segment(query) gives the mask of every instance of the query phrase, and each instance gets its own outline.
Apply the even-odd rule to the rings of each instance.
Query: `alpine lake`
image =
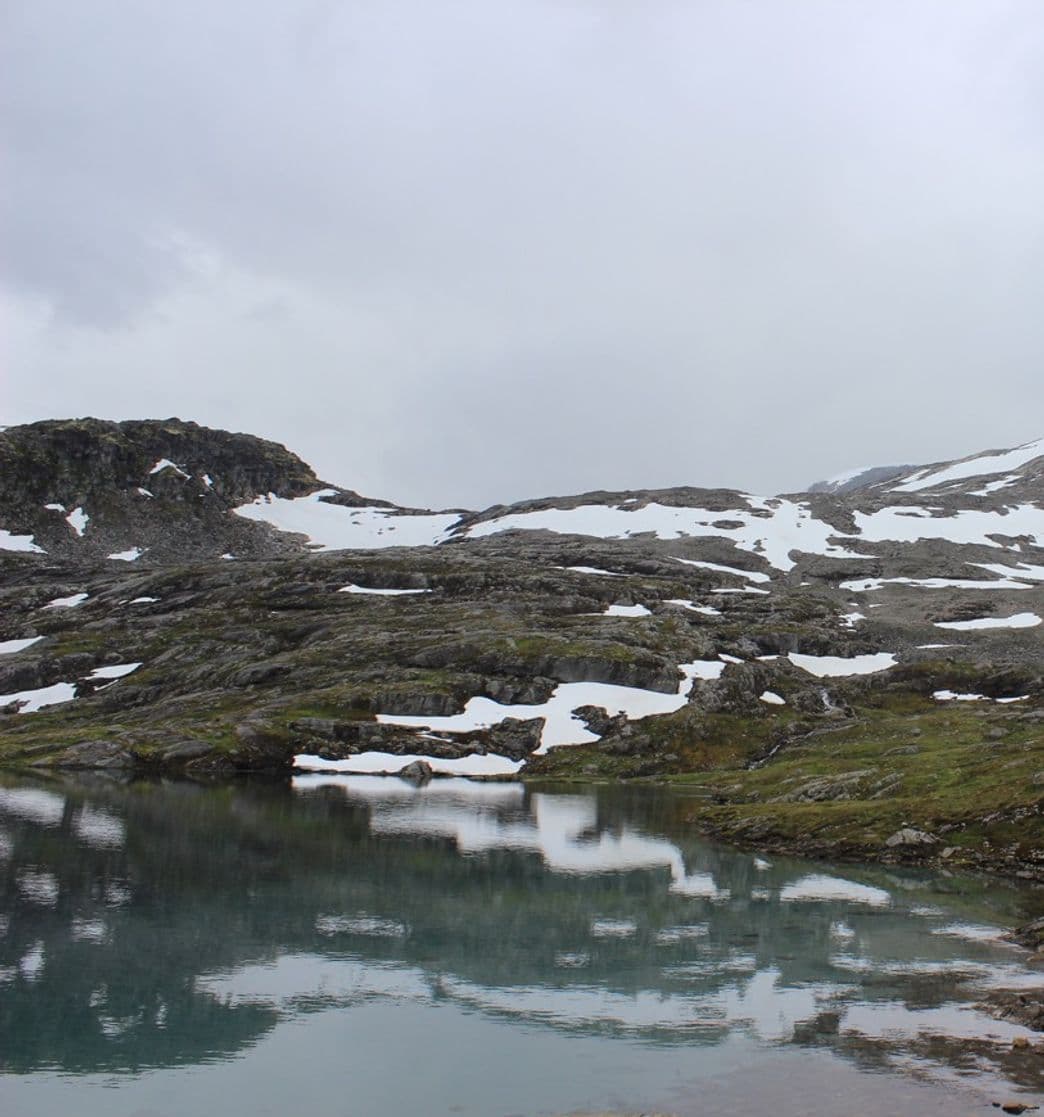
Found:
[[[891,868],[813,863],[714,845],[693,835],[698,800],[664,787],[551,785],[437,779],[419,786],[394,777],[318,776],[213,784],[3,776],[0,780],[0,1113],[7,1117],[158,1117],[308,1114],[312,1117],[516,1117],[581,1113],[839,1115],[994,1113],[993,1102],[1037,1104],[1044,1085],[1044,1047],[1038,1034],[976,1008],[992,990],[1039,988],[1044,977],[1001,932],[1041,913],[1041,890],[1001,880]]]

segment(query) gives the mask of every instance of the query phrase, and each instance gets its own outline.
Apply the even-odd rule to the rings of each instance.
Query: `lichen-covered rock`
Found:
[[[118,742],[107,740],[94,740],[80,742],[65,749],[47,761],[48,766],[60,768],[71,768],[117,770],[134,768],[138,763],[135,755]]]
[[[925,831],[910,827],[904,827],[889,836],[884,843],[890,849],[923,847],[936,844],[939,839]]]
[[[836,775],[813,778],[773,800],[779,802],[816,802],[846,800],[859,797],[877,774],[877,768],[872,768],[841,773]]]

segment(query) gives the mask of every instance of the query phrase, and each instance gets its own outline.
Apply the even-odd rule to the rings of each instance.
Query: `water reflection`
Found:
[[[694,806],[682,796],[649,789],[567,792],[445,779],[423,787],[372,777],[305,777],[292,785],[242,784],[218,787],[97,782],[10,783],[0,788],[0,1067],[5,1071],[121,1072],[220,1061],[257,1044],[282,1022],[329,1009],[452,1005],[495,1021],[654,1044],[717,1045],[739,1034],[756,1043],[822,1047],[865,1066],[909,1065],[952,1073],[988,1072],[1039,1089],[1039,1060],[1012,1055],[1011,1040],[1029,1033],[964,1007],[985,987],[1036,984],[1019,951],[998,940],[998,925],[1026,916],[1027,892],[974,879],[839,868],[743,854],[695,840],[682,821]]]

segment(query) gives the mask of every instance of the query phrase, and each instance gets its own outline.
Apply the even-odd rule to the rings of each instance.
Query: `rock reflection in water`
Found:
[[[1013,1054],[1010,1041],[1029,1032],[965,1008],[986,987],[1027,985],[1037,979],[1022,966],[1023,953],[997,940],[997,925],[1025,915],[1026,894],[1005,885],[763,859],[698,841],[679,822],[694,806],[677,794],[654,789],[534,790],[518,785],[441,780],[419,787],[394,779],[321,776],[281,783],[216,786],[12,781],[0,789],[0,865],[4,883],[0,922],[0,1069],[7,1071],[121,1072],[213,1062],[247,1051],[284,1022],[321,1010],[447,1005],[497,1021],[656,1045],[722,1045],[729,1037],[831,1051],[864,1066],[1000,1075],[1012,1086],[1039,1087],[1038,1058]]]

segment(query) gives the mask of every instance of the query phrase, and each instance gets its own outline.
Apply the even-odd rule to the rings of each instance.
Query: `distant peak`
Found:
[[[872,485],[882,483],[904,475],[914,468],[909,465],[899,465],[895,466],[865,466],[852,469],[826,480],[816,482],[809,487],[808,491],[835,494],[849,493]]]

